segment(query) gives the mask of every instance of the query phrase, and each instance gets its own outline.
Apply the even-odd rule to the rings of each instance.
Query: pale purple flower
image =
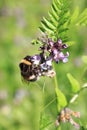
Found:
[[[54,44],[55,43],[51,40],[53,39],[48,39],[48,43],[47,44],[51,46],[52,48]]]
[[[51,56],[53,60],[57,63],[59,63],[59,61],[62,61],[64,63],[68,62],[69,53],[68,52],[64,55],[62,51],[62,50],[67,48],[68,46],[65,44],[63,44],[61,39],[58,39],[57,42],[55,42],[51,39],[48,38],[48,42],[47,43],[43,43],[43,44],[40,48],[40,50],[44,51],[42,52],[46,52],[46,50],[49,54],[49,56]],[[47,40],[46,39],[46,41],[47,41]]]
[[[64,56],[63,52],[57,51],[57,49],[54,49],[51,55],[53,56],[53,58],[56,62],[57,64],[60,60],[61,61],[64,63],[68,62],[68,58],[69,54],[68,51]]]
[[[52,67],[52,59],[51,58],[47,58],[46,61],[41,64],[40,65],[42,71],[46,70],[50,70]]]
[[[64,63],[68,62],[68,58],[69,54],[68,52],[64,55],[61,51],[59,54],[60,61],[61,59],[63,62]]]
[[[60,44],[62,44],[62,40],[60,38],[57,42]]]
[[[40,55],[35,55],[31,57],[31,62],[32,60],[34,64],[37,65],[40,63],[41,59]]]

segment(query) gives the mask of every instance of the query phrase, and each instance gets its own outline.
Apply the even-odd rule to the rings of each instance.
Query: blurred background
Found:
[[[55,122],[57,116],[57,112],[55,95],[53,79],[51,79],[47,77],[42,77],[39,81],[32,83],[27,84],[22,82],[21,79],[19,67],[19,63],[21,59],[27,55],[32,55],[36,53],[38,53],[38,47],[37,45],[33,46],[30,42],[34,39],[38,37],[40,34],[38,27],[40,26],[40,22],[43,16],[48,17],[48,13],[52,1],[48,0],[16,0],[18,1],[12,0],[0,0],[0,130],[38,130],[39,128],[39,120],[40,112],[44,113],[49,116],[52,121],[52,122]],[[57,76],[59,84],[60,89],[64,92],[68,100],[68,97],[72,96],[70,92],[70,84],[67,78],[66,74],[69,72],[80,82],[81,86],[85,83],[87,82],[87,64],[86,64],[82,61],[82,57],[83,55],[87,55],[87,29],[86,27],[82,27],[75,30],[73,30],[72,33],[73,37],[76,42],[76,44],[70,47],[69,50],[70,53],[69,62],[65,64],[61,63],[57,65],[56,66],[57,72]],[[75,103],[70,106],[73,110],[80,111],[81,113],[81,121],[86,127],[87,123],[87,90],[85,89],[80,95],[78,99]],[[87,6],[87,0],[78,0],[80,1],[73,0],[72,9],[73,11],[76,6],[80,6],[80,11],[83,11]],[[75,128],[68,124],[65,126],[64,124],[62,127],[67,130],[67,128],[70,129],[74,130]],[[49,129],[51,130],[55,130],[56,129],[53,123],[50,127]]]

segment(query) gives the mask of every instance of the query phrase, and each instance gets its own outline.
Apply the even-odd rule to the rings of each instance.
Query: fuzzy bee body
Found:
[[[37,79],[36,73],[34,71],[34,67],[31,61],[31,60],[30,56],[27,56],[23,59],[22,59],[19,65],[21,71],[21,75],[25,80],[30,81],[36,81]]]

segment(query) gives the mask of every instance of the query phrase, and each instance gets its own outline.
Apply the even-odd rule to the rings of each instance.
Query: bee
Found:
[[[27,56],[23,59],[22,59],[19,65],[21,73],[21,75],[25,80],[30,81],[35,81],[39,78],[38,73],[37,65],[36,67],[31,60],[31,56]]]

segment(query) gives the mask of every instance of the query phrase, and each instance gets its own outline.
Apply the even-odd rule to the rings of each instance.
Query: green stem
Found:
[[[56,75],[54,78],[55,88],[58,88],[58,83]]]
[[[56,97],[58,97],[57,92],[58,89],[59,91],[58,85],[58,81],[56,75],[54,77],[54,82],[55,86],[54,84]],[[61,126],[59,125],[57,129],[57,130],[61,130]],[[55,65],[53,63],[53,65],[54,71],[55,69]],[[58,105],[57,105],[57,108],[59,114],[59,109]],[[57,103],[58,104],[58,100],[57,98]],[[55,71],[55,72],[56,72],[57,71]]]
[[[86,88],[87,88],[87,84],[84,84],[82,88],[73,96],[68,105],[69,105],[77,100],[77,99],[82,91]]]
[[[60,91],[58,87],[58,80],[56,74],[54,77],[54,82],[55,86],[54,84],[55,89],[55,93],[57,98],[57,106],[58,114],[60,109],[59,106],[60,108],[58,101],[59,103],[58,98],[59,100],[59,95],[57,95],[61,92]],[[53,67],[56,73],[55,67],[54,63],[53,66]]]
[[[55,88],[58,88],[58,81],[56,75],[54,77]],[[53,62],[53,66],[54,70],[55,70],[55,66]],[[55,72],[56,72],[57,71],[55,71]]]
[[[54,102],[56,99],[55,97],[54,99],[49,102],[51,103],[49,103],[42,108],[41,107],[41,112]]]

